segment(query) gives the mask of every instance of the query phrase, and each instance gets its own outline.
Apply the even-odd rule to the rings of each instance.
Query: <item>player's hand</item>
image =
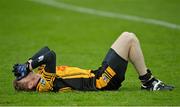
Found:
[[[19,80],[28,75],[30,71],[29,72],[27,64],[15,64],[13,67],[12,73],[13,72],[17,80]]]

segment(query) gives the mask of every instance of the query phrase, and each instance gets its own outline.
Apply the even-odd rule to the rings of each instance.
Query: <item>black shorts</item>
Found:
[[[105,58],[103,62],[102,61],[102,66],[97,70],[95,71],[96,77],[96,85],[97,89],[102,90],[115,90],[119,89],[119,86],[120,88],[122,82],[124,81],[125,77],[125,72],[127,68],[128,61],[127,61],[121,57],[112,49],[110,49]]]

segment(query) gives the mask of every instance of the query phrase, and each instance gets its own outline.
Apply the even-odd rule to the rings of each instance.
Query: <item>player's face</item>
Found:
[[[32,72],[30,72],[26,77],[18,81],[19,83],[23,84],[24,90],[27,91],[33,91],[34,89],[34,87],[35,89],[37,85],[40,78],[40,75],[38,74],[36,74]]]

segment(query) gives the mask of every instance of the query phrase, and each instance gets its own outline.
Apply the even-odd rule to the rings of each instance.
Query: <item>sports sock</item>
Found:
[[[154,77],[149,69],[147,69],[147,73],[145,75],[139,76],[139,78],[143,85],[147,86],[151,86],[153,81],[157,80],[154,78],[156,77]]]

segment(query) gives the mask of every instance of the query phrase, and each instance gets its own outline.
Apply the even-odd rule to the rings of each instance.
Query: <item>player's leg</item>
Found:
[[[168,86],[164,84],[159,80],[154,78],[152,75],[150,70],[148,70],[144,60],[144,58],[140,45],[139,41],[136,36],[135,34],[127,32],[123,32],[120,37],[115,41],[111,47],[117,54],[126,60],[130,60],[130,61],[134,66],[139,75],[139,79],[141,80],[142,84],[142,89],[153,90],[172,90],[173,88],[172,86]]]
[[[95,70],[96,78],[96,85],[97,89],[102,90],[115,90],[119,89],[119,86],[120,88],[122,82],[124,81],[125,77],[125,72],[127,68],[128,62],[126,58],[122,57],[119,55],[117,53],[114,49],[110,48],[110,49],[107,54],[103,61],[102,66],[97,70]]]
[[[95,70],[96,78],[96,85],[97,89],[102,90],[115,90],[119,89],[119,86],[120,88],[122,82],[124,81],[125,77],[125,70],[126,72],[128,62],[117,54],[113,49],[110,49],[103,61],[102,66],[97,70]]]
[[[145,64],[144,58],[140,45],[139,41],[135,35],[135,34],[127,32],[123,32],[125,33],[122,33],[119,37],[113,44],[111,47],[117,54],[123,58],[128,61],[129,59],[130,61],[134,66],[139,75],[143,75],[147,73],[147,68]]]

